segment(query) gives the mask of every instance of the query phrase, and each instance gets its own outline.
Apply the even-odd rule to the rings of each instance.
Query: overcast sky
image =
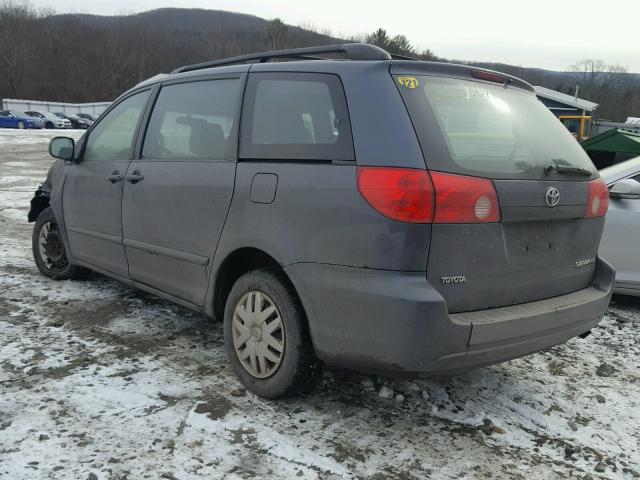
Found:
[[[382,26],[392,35],[403,33],[417,46],[433,50],[438,55],[453,59],[503,62],[516,65],[562,70],[584,57],[600,58],[609,63],[619,63],[628,67],[630,71],[640,73],[640,0],[615,0],[607,2],[602,0],[422,0],[378,1],[322,0],[318,1],[252,0],[93,0],[89,2],[74,0],[31,0],[35,6],[52,8],[59,12],[90,13],[108,15],[138,12],[162,7],[207,8],[247,13],[270,19],[278,16],[287,23],[297,25],[313,25],[318,29],[330,29],[335,36],[370,32]]]

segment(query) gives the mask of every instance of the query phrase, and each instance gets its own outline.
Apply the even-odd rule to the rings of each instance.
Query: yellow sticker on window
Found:
[[[414,89],[418,87],[419,83],[417,78],[413,76],[398,76],[397,79],[398,83],[402,86],[409,89]]]

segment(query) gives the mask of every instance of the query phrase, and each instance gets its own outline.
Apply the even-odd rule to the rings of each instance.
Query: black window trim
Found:
[[[356,158],[348,104],[345,89],[340,76],[334,73],[278,70],[265,72],[249,72],[246,84],[240,121],[238,158],[238,162],[271,162],[294,163],[307,163],[316,164],[320,163],[343,164],[351,165],[356,163]],[[334,108],[343,110],[347,122],[346,137],[337,144],[283,144],[275,145],[253,144],[243,139],[250,139],[252,129],[257,87],[261,78],[266,78],[287,80],[295,77],[300,78],[304,77],[313,80],[320,81],[328,86]],[[337,153],[326,152],[313,158],[284,151],[288,148],[309,148],[310,145],[320,146],[326,149],[343,150]],[[334,81],[326,81],[329,77]],[[265,152],[265,150],[272,150],[272,152]]]
[[[150,96],[147,108],[144,113],[141,124],[137,133],[137,139],[132,160],[132,162],[182,162],[186,161],[199,162],[210,162],[213,160],[207,159],[199,159],[195,160],[191,159],[148,159],[142,158],[142,151],[148,128],[149,128],[150,120],[158,98],[163,87],[196,82],[200,82],[229,79],[238,79],[240,83],[233,125],[229,136],[231,140],[224,159],[216,159],[215,162],[230,162],[235,163],[237,159],[240,116],[243,100],[244,92],[246,87],[247,75],[246,71],[230,72],[193,76],[174,79],[170,78],[153,85],[153,90]]]

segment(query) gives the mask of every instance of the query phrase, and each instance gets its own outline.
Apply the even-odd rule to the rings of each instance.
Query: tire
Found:
[[[54,126],[52,122],[46,122],[45,127],[46,129],[50,129],[54,128]]]
[[[17,126],[18,129],[24,129],[25,127],[24,123],[22,121],[18,121]]]
[[[272,399],[287,397],[304,391],[313,384],[321,369],[321,365],[315,357],[308,329],[306,317],[299,299],[283,275],[275,271],[254,270],[240,277],[233,286],[227,300],[224,315],[224,335],[227,352],[232,368],[244,386],[253,393],[263,398]],[[273,346],[278,344],[282,349],[281,353]]]
[[[59,231],[57,221],[51,208],[47,207],[39,215],[35,223],[32,238],[32,250],[34,259],[37,267],[42,274],[51,278],[60,280],[65,279],[78,279],[83,277],[87,273],[86,269],[75,265],[71,265],[68,261],[62,237]]]

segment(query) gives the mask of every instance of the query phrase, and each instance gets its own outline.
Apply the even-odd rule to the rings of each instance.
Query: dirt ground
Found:
[[[231,372],[224,352],[221,326],[187,310],[95,274],[85,281],[51,281],[38,273],[31,258],[31,225],[26,222],[29,201],[52,161],[46,152],[47,142],[56,132],[0,130],[0,479],[167,479],[266,478],[481,479],[640,478],[640,300],[618,296],[592,335],[519,360],[447,378],[395,380],[340,370],[326,370],[319,387],[305,397],[271,403],[245,392]]]

